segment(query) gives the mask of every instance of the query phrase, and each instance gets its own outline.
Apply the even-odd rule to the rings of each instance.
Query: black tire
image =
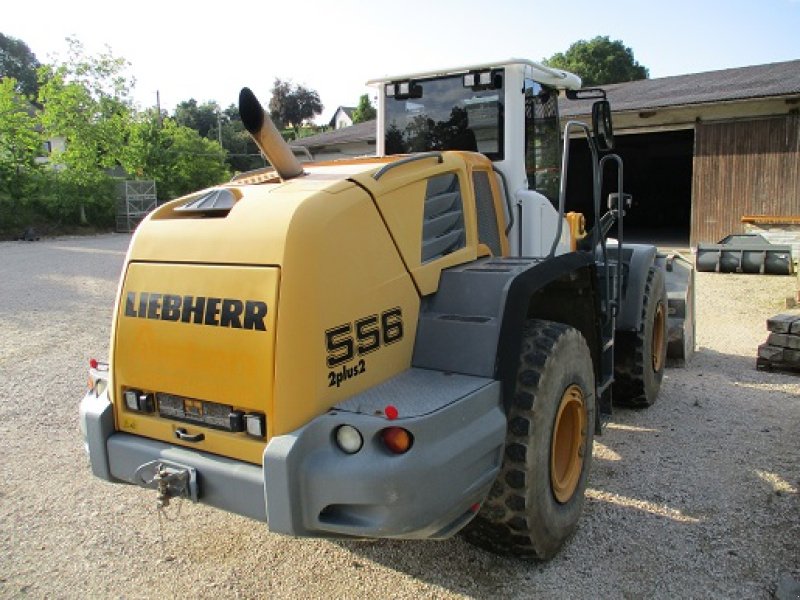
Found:
[[[664,272],[653,265],[649,271],[645,287],[641,311],[642,321],[638,332],[618,332],[615,341],[615,377],[612,396],[617,404],[642,408],[652,405],[656,400],[661,386],[666,362],[667,340],[667,320],[668,308]]]
[[[509,411],[507,439],[502,469],[479,513],[463,532],[467,541],[492,552],[546,560],[555,555],[575,530],[583,507],[585,487],[591,460],[595,418],[595,379],[591,354],[581,333],[569,326],[548,321],[530,320],[525,325],[515,392]],[[553,439],[557,434],[563,462],[553,461],[555,450]]]

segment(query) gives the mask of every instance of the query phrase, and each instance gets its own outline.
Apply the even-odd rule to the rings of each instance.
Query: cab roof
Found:
[[[561,89],[580,89],[582,80],[575,74],[548,66],[527,59],[511,58],[506,60],[425,71],[409,73],[372,79],[368,81],[366,85],[377,85],[394,81],[435,77],[465,73],[483,70],[518,66],[532,70],[537,80],[541,83]]]

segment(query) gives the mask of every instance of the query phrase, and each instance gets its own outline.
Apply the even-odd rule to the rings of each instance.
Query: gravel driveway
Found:
[[[0,244],[0,597],[126,598],[287,597],[379,598],[504,597],[589,598],[769,598],[782,573],[800,580],[800,376],[755,371],[756,346],[766,339],[765,319],[781,311],[785,297],[794,294],[794,278],[700,273],[697,277],[698,353],[689,368],[667,371],[660,401],[645,411],[619,410],[596,443],[585,511],[577,534],[557,558],[545,565],[497,557],[466,545],[459,537],[445,542],[336,542],[287,538],[269,533],[262,524],[186,502],[171,505],[160,524],[154,493],[106,483],[91,477],[78,430],[77,408],[84,391],[88,358],[106,356],[112,303],[129,235],[102,236]]]

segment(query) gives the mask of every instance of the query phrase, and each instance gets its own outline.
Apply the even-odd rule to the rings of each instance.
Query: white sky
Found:
[[[0,32],[24,40],[43,63],[66,48],[64,37],[76,36],[91,54],[109,46],[114,54],[128,59],[136,84],[136,98],[141,106],[155,104],[156,90],[160,91],[162,108],[172,111],[177,103],[193,97],[200,102],[215,100],[224,107],[237,102],[240,87],[250,86],[266,106],[275,76],[317,89],[326,108],[318,122],[328,121],[338,105],[356,105],[360,94],[371,91],[363,82],[373,77],[516,57],[537,60],[567,49],[573,41],[606,34],[632,48],[636,59],[656,77],[782,61],[800,58],[800,0],[670,0],[666,1],[586,0],[450,0],[338,1],[298,0],[284,2],[243,0],[227,3],[138,0],[134,2],[40,0],[35,2],[5,2],[0,14]]]

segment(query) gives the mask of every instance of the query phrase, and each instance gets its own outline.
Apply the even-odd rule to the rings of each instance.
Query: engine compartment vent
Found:
[[[428,180],[425,199],[421,258],[423,263],[442,257],[464,247],[466,238],[463,215],[463,203],[458,178],[455,173],[434,176]]]
[[[181,213],[199,213],[208,216],[225,216],[233,207],[237,201],[241,198],[242,194],[237,188],[212,188],[190,198],[186,203],[179,207],[175,208],[175,211]]]

